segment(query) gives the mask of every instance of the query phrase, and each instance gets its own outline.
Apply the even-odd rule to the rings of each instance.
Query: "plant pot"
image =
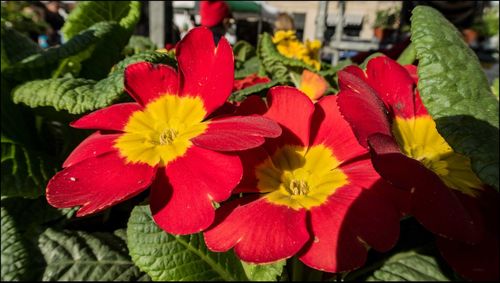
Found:
[[[395,29],[391,29],[379,27],[375,27],[377,28],[374,28],[374,34],[378,41],[381,42],[385,42],[389,39],[390,39],[396,30]]]
[[[384,33],[384,29],[381,27],[375,27],[374,29],[374,33],[375,39],[376,37],[378,41],[381,41],[383,37]]]
[[[478,37],[478,32],[472,29],[465,29],[463,30],[462,31],[463,37],[465,42],[469,45],[470,45],[476,42]]]

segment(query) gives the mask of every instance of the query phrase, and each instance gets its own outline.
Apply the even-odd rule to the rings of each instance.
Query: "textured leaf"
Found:
[[[260,61],[258,57],[254,56],[244,61],[240,61],[240,64],[241,63],[239,68],[235,69],[235,79],[241,79],[255,73],[258,73],[260,66]],[[236,61],[235,64],[239,64]]]
[[[243,62],[255,56],[256,56],[256,51],[254,47],[249,43],[243,40],[237,41],[233,48],[233,52],[235,61],[239,62]]]
[[[40,47],[32,40],[26,36],[18,32],[12,28],[8,28],[2,25],[1,30],[1,39],[2,53],[5,52],[5,57],[2,57],[2,70],[7,66],[11,64],[15,63],[31,55],[38,53],[42,51]]]
[[[444,137],[454,150],[471,157],[473,169],[484,182],[493,186],[498,189],[499,160],[498,101],[492,94],[485,74],[476,56],[470,48],[465,44],[456,28],[437,11],[427,6],[418,6],[413,10],[411,30],[411,39],[414,46],[419,64],[418,70],[419,82],[418,86],[422,99],[428,110],[436,121],[438,131]]]
[[[102,233],[91,234],[79,231],[60,231],[49,228],[39,238],[39,247],[46,262],[46,266],[42,280],[45,281],[130,281],[143,280],[144,275],[140,271],[133,263],[127,254],[124,242],[118,237],[110,234]]]
[[[260,63],[260,59],[256,56],[256,49],[249,43],[245,41],[241,40],[236,43],[233,48],[234,57],[235,61],[235,78],[238,79],[243,78],[251,74],[259,72]]]
[[[39,152],[31,150],[7,138],[2,135],[1,142],[1,148],[2,152],[1,159],[1,195],[10,197],[17,196],[29,198],[35,198],[43,194],[48,180],[56,171],[54,163],[50,162],[51,158]]]
[[[54,221],[71,218],[75,209],[72,208],[68,209],[58,209],[53,207],[48,204],[44,195],[36,199],[30,199],[14,197],[3,198],[1,202],[3,207],[12,215],[18,229],[24,236],[28,236],[31,239],[34,234],[36,237],[44,231],[44,225],[53,225]]]
[[[30,271],[33,264],[33,259],[29,252],[29,246],[18,230],[18,226],[16,225],[12,215],[2,205],[1,210],[1,281],[9,281],[34,280],[33,275]],[[2,184],[2,190],[5,188]]]
[[[204,244],[202,233],[185,236],[174,236],[165,232],[154,223],[148,206],[136,206],[132,212],[128,224],[127,232],[128,246],[132,259],[139,268],[149,274],[154,281],[213,281],[217,280],[232,281],[238,281],[247,280],[241,263],[236,257],[233,252],[221,253],[210,252]]]
[[[287,260],[282,260],[277,262],[269,264],[253,264],[247,263],[242,261],[242,264],[245,271],[246,275],[250,281],[277,281],[278,277],[282,274],[284,266],[285,266]]]
[[[492,92],[497,98],[498,100],[499,96],[499,78],[497,78],[499,77],[495,78],[492,84],[491,89],[492,87]]]
[[[412,251],[398,254],[393,256],[385,262],[383,266],[374,272],[371,276],[367,278],[367,281],[450,281],[450,279],[442,272],[436,259],[431,256],[420,254]]]
[[[413,44],[410,43],[400,55],[397,60],[398,63],[402,65],[414,64],[413,63],[416,58],[416,52],[414,47]]]
[[[97,82],[92,80],[77,78],[65,78],[42,80],[37,80],[25,83],[17,88],[13,92],[13,99],[15,103],[23,103],[33,108],[45,106],[50,106],[59,111],[65,110],[72,114],[80,114],[105,107],[110,105],[117,100],[124,96],[123,71],[125,67],[129,64],[140,61],[146,61],[156,63],[172,63],[172,60],[166,54],[155,52],[145,52],[127,58],[120,62],[108,77]]]
[[[238,102],[242,101],[247,97],[250,95],[259,93],[263,92],[272,87],[280,83],[277,81],[272,80],[272,81],[266,83],[262,83],[256,84],[246,88],[233,92],[229,98],[229,101],[234,101]]]
[[[81,1],[71,13],[66,20],[64,25],[62,31],[66,39],[70,39],[82,31],[97,23],[104,21],[113,21],[118,23],[126,29],[133,29],[139,18],[140,10],[140,3],[137,1]]]
[[[130,56],[145,51],[155,51],[157,48],[156,44],[149,39],[148,37],[137,35],[132,35],[129,40],[128,44],[125,47],[123,52],[126,56]]]
[[[71,13],[62,29],[67,38],[71,38],[83,30],[99,22],[106,21],[115,23],[111,32],[104,35],[102,39],[97,42],[92,51],[92,54],[87,59],[82,61],[79,76],[83,78],[98,80],[105,78],[114,64],[123,58],[123,49],[127,45],[140,16],[140,2],[136,1],[86,1],[80,3]]]
[[[115,31],[117,24],[115,23],[103,22],[95,25],[84,31],[59,47],[50,48],[40,53],[29,56],[7,68],[3,73],[10,79],[20,82],[37,79],[50,78],[53,72],[58,68],[60,61],[71,56],[74,56],[90,48],[93,48],[97,42]]]
[[[317,72],[315,69],[301,61],[296,59],[288,58],[280,54],[272,41],[272,37],[268,33],[264,33],[259,36],[259,40],[257,48],[257,55],[262,63],[267,73],[269,73],[272,79],[281,82],[288,82],[292,79],[289,76],[289,72],[292,71],[299,74],[302,73],[302,69],[307,69],[313,72]]]

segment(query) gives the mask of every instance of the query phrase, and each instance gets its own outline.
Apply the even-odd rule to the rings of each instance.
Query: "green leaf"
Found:
[[[123,52],[126,56],[130,56],[145,51],[155,51],[157,48],[156,44],[149,39],[148,37],[137,35],[132,35],[129,40],[128,44],[124,48]]]
[[[259,40],[257,48],[257,55],[265,69],[272,79],[281,82],[290,82],[289,72],[293,71],[300,74],[305,68],[313,72],[317,72],[315,69],[301,61],[296,59],[288,58],[280,54],[272,41],[271,35],[267,33],[264,33],[259,36]]]
[[[243,62],[247,60],[252,57],[256,56],[256,51],[254,47],[249,43],[247,41],[241,40],[237,42],[236,43],[233,48],[233,52],[235,61]]]
[[[411,29],[412,33],[411,37],[419,63],[418,69],[419,81],[418,88],[425,106],[436,121],[438,131],[446,140],[455,151],[470,156],[472,163],[472,167],[482,181],[499,189],[499,136],[498,101],[492,94],[485,74],[474,52],[466,45],[457,29],[436,10],[426,6],[417,6],[413,11]]]
[[[133,29],[140,16],[140,3],[137,1],[81,1],[71,13],[66,20],[64,25],[61,30],[67,40],[71,39],[82,31],[97,23],[105,21],[112,21],[117,22],[121,26],[128,30]]]
[[[266,264],[253,264],[247,263],[242,261],[242,264],[245,271],[246,275],[250,281],[277,281],[278,277],[282,274],[284,266],[286,265],[286,260],[282,260],[274,263]]]
[[[59,231],[49,227],[39,238],[39,247],[46,262],[46,266],[42,280],[45,281],[129,281],[144,280],[144,276],[131,260],[126,251],[125,244],[121,238],[110,234],[102,233],[91,234],[79,231]]]
[[[234,101],[239,102],[244,100],[245,99],[250,95],[255,94],[259,94],[280,83],[277,81],[272,80],[272,81],[266,83],[262,83],[256,84],[246,88],[233,92],[229,98],[229,101]]]
[[[104,35],[102,39],[98,41],[94,47],[91,56],[81,62],[81,68],[79,76],[84,78],[98,80],[105,78],[113,65],[123,57],[122,51],[127,44],[140,17],[140,2],[136,1],[86,1],[78,4],[77,8],[71,13],[62,29],[67,38],[71,38],[83,30],[97,23],[105,21],[115,23],[111,32]]]
[[[37,80],[25,83],[16,88],[13,92],[13,101],[16,103],[23,103],[33,108],[38,107],[49,106],[58,111],[63,110],[67,111],[71,114],[80,114],[108,106],[119,99],[124,97],[123,71],[126,66],[135,62],[143,61],[172,64],[172,59],[165,54],[156,52],[144,52],[127,58],[117,64],[115,68],[108,77],[99,81],[77,78],[63,78],[43,80]]]
[[[242,61],[239,68],[235,70],[235,79],[241,79],[246,77],[252,74],[260,72],[259,71],[260,66],[260,62],[259,57],[255,56],[248,59],[246,61]]]
[[[450,281],[450,278],[447,277],[441,269],[438,262],[434,257],[427,255],[418,253],[414,251],[410,251],[397,254],[388,259],[378,270],[374,271],[372,275],[367,278],[367,281]]]
[[[1,213],[1,279],[3,281],[27,281],[35,279],[32,272],[30,272],[33,265],[33,258],[30,252],[28,244],[19,231],[17,226],[11,213],[4,207],[2,202]],[[2,184],[2,190],[5,188]]]
[[[219,253],[215,253],[208,250],[204,243],[202,234],[195,234],[184,236],[174,236],[167,233],[157,226],[153,220],[150,211],[149,206],[136,206],[132,212],[128,223],[127,230],[128,246],[132,259],[139,268],[151,276],[154,281],[213,281],[217,280],[232,281],[238,281],[247,280],[244,270],[241,263],[236,257],[233,252]]]
[[[45,51],[29,56],[5,69],[3,73],[8,78],[15,81],[22,82],[37,79],[50,78],[54,70],[58,69],[61,60],[78,54],[85,51],[89,48],[92,48],[100,40],[115,31],[117,24],[113,23],[103,22],[95,25],[84,31],[59,47],[50,48]]]
[[[413,44],[410,43],[400,55],[397,60],[397,61],[400,65],[404,65],[413,64],[416,58],[416,52],[414,47]]]
[[[17,143],[2,135],[1,140],[1,148],[2,152],[1,157],[1,195],[12,197],[17,196],[29,198],[35,198],[44,194],[46,185],[50,177],[54,175],[56,171],[54,163],[49,156],[37,151],[31,150],[22,145]]]
[[[1,43],[2,53],[6,52],[3,58],[2,56],[2,70],[4,70],[8,65],[13,64],[31,55],[41,52],[42,49],[31,39],[12,28],[7,28],[2,23],[1,30]]]
[[[499,96],[499,78],[497,78],[499,77],[495,78],[493,82],[491,87],[492,91],[492,92],[497,98],[498,100]]]

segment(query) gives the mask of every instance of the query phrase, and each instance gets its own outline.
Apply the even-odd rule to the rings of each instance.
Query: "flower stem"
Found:
[[[303,281],[303,276],[304,266],[302,262],[298,259],[299,258],[295,256],[291,258],[292,272],[291,281],[295,282],[299,281]]]

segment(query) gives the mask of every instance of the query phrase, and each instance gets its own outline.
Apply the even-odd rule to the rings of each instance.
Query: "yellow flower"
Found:
[[[297,40],[295,33],[295,31],[289,30],[285,31],[278,31],[274,34],[273,38],[273,42],[276,46],[279,53],[286,57],[300,60],[305,63],[313,67],[317,70],[320,70],[319,51],[321,47],[321,43],[319,40],[315,40],[311,41],[307,40],[305,44]]]
[[[274,44],[277,44],[284,41],[294,41],[298,40],[296,38],[295,31],[291,30],[286,30],[288,31],[279,30],[281,31],[278,31],[274,34],[273,39],[272,38]]]

